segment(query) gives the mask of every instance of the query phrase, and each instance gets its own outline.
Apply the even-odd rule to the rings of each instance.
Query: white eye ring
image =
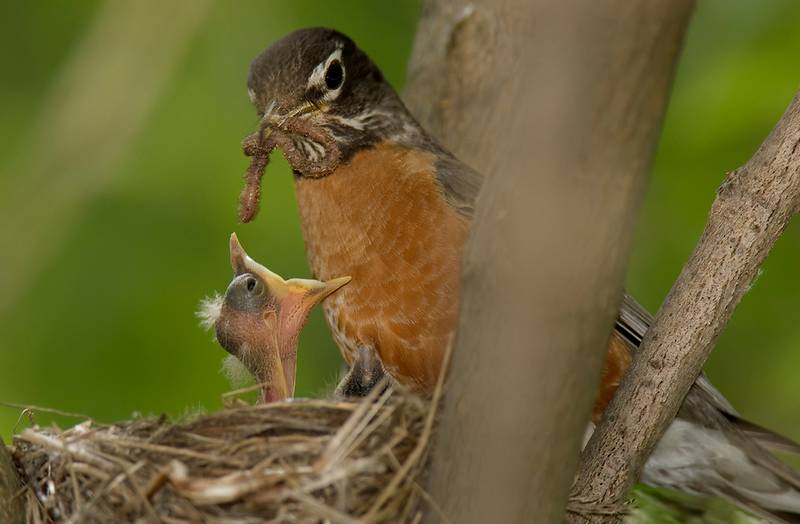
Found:
[[[336,99],[339,95],[346,79],[346,70],[342,61],[342,47],[340,45],[322,62],[316,66],[309,77],[307,84],[307,90],[313,88],[318,88],[323,92],[322,101],[329,102]],[[333,61],[338,61],[342,69],[342,79],[339,85],[336,89],[329,89],[326,84],[325,77],[328,68]]]

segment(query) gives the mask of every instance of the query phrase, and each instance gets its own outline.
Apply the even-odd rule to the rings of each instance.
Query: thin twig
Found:
[[[424,427],[415,447],[406,459],[403,465],[396,473],[389,483],[379,496],[363,520],[368,521],[373,518],[382,505],[390,498],[391,494],[405,477],[413,466],[417,463],[425,451],[429,443],[439,405],[444,388],[445,379],[449,365],[452,349],[452,344],[450,344],[445,352],[440,373],[436,385],[427,417],[426,416]]]
[[[94,424],[102,425],[96,422],[93,418],[88,415],[51,408],[33,405],[22,404],[0,401],[0,406],[15,409],[22,409],[24,411],[48,413],[71,418],[78,418],[91,421]]]

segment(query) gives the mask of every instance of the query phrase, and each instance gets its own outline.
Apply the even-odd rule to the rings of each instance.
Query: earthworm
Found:
[[[260,184],[265,170],[269,162],[270,154],[276,145],[274,141],[269,139],[261,144],[260,133],[254,133],[245,138],[242,144],[244,154],[253,158],[245,174],[245,185],[239,197],[239,219],[241,223],[250,222],[257,214],[259,207],[261,192]]]
[[[245,185],[239,197],[239,219],[241,223],[247,223],[254,219],[258,211],[261,195],[261,181],[273,150],[279,146],[292,168],[305,176],[315,178],[326,176],[338,166],[342,154],[334,138],[328,133],[312,125],[306,120],[290,119],[279,127],[268,127],[246,137],[242,144],[244,154],[253,158],[245,174]],[[295,146],[291,135],[301,136],[321,145],[324,150],[324,156],[321,160],[311,161]],[[266,140],[261,138],[264,133],[268,133]]]

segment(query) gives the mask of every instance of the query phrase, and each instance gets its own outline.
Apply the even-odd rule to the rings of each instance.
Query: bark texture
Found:
[[[760,266],[770,250],[800,206],[800,94],[798,94],[771,133],[748,163],[729,174],[719,190],[701,238],[657,315],[643,342],[641,349],[582,456],[580,474],[575,485],[575,498],[583,505],[612,506],[621,504],[639,475],[649,454],[677,412],[690,387],[700,372],[718,336],[729,320],[735,308],[756,277]],[[574,520],[584,522],[615,522],[615,515],[590,514],[574,514]]]
[[[24,522],[24,514],[23,498],[17,495],[21,488],[21,485],[10,455],[1,438],[0,440],[0,522],[4,523],[13,524]]]
[[[486,175],[465,257],[460,322],[428,489],[448,522],[471,523],[561,522],[577,462],[579,447],[594,395],[610,332],[620,300],[633,223],[656,144],[677,57],[692,4],[689,0],[561,2],[542,0],[430,0],[425,3],[411,64],[407,101],[420,122],[456,154]],[[430,512],[427,521],[436,523],[442,514]]]

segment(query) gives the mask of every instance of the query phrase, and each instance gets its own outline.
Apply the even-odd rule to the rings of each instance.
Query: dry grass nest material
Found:
[[[274,404],[234,407],[174,425],[162,417],[105,425],[87,421],[65,431],[33,427],[15,436],[13,454],[23,480],[28,522],[198,522],[239,523],[262,522],[319,522],[346,523],[413,522],[420,518],[417,502],[426,497],[416,481],[423,472],[434,418],[431,402],[385,387],[360,402],[325,400],[298,400]]]

